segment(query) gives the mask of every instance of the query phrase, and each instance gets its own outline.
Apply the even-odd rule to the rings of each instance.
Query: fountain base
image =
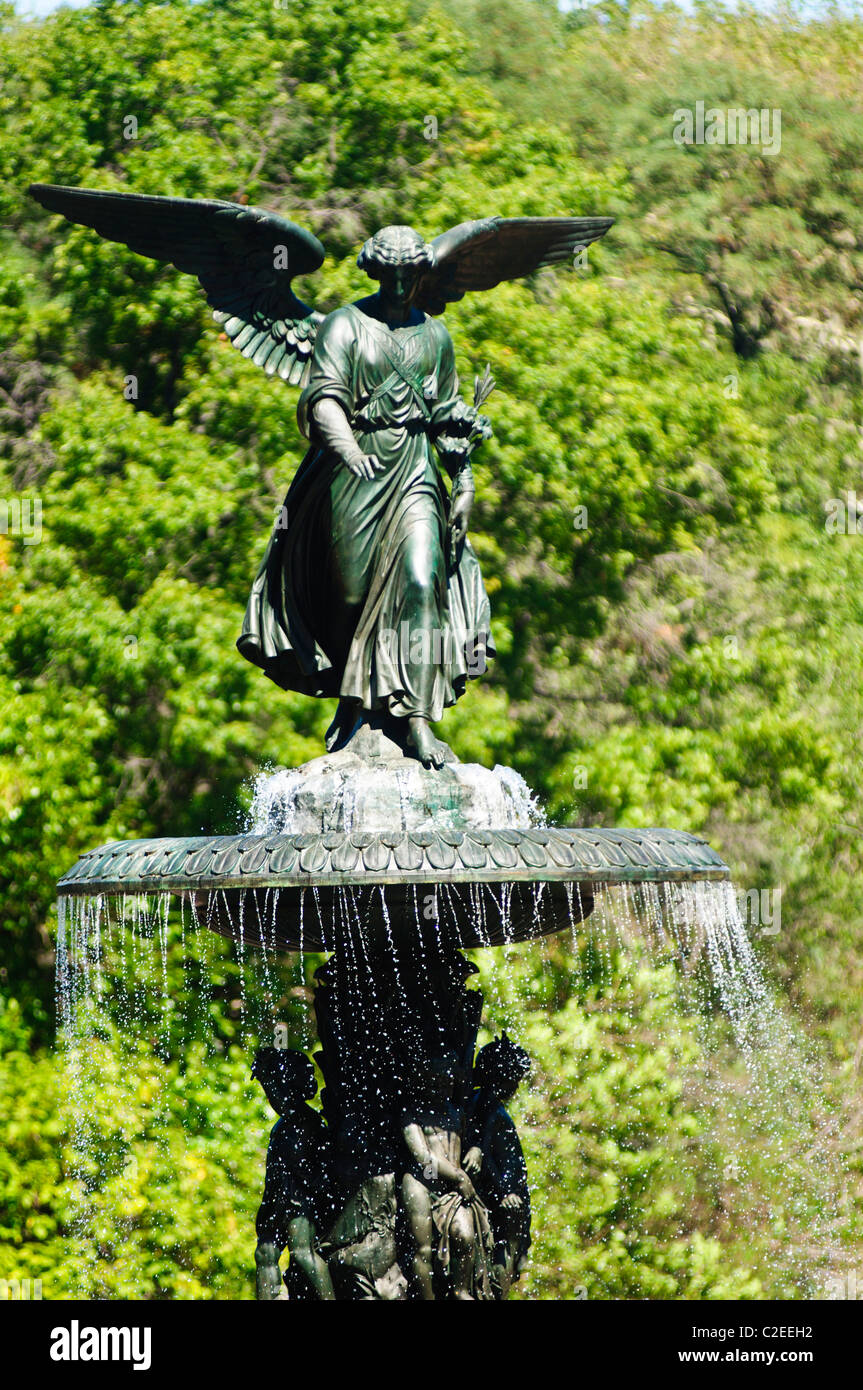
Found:
[[[277,1260],[286,1247],[291,1255],[286,1284],[288,1296],[297,1299],[380,1300],[469,1298],[487,1300],[504,1298],[524,1264],[530,1240],[530,1203],[525,1165],[516,1131],[503,1106],[529,1065],[526,1055],[505,1037],[474,1055],[484,999],[468,982],[477,969],[438,930],[379,954],[368,954],[360,936],[349,934],[339,951],[317,972],[315,1010],[320,1049],[315,1058],[325,1079],[319,1114],[306,1103],[315,1089],[306,1055],[272,1048],[257,1053],[254,1071],[281,1117],[271,1136],[264,1196],[258,1216],[258,1293],[264,1300],[282,1296]]]

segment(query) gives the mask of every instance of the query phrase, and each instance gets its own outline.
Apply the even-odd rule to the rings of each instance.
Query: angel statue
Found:
[[[402,748],[434,768],[453,756],[431,729],[492,654],[489,601],[467,532],[474,496],[471,453],[492,430],[479,408],[493,385],[489,374],[478,380],[472,405],[461,398],[451,337],[438,315],[469,291],[484,290],[566,260],[608,231],[612,218],[489,218],[461,223],[428,243],[408,225],[386,226],[365,242],[357,263],[378,286],[375,292],[324,316],[296,298],[291,281],[320,268],[325,252],[315,235],[271,211],[228,202],[139,195],[36,184],[29,191],[44,207],[199,278],[226,336],[251,361],[301,389],[297,418],[310,445],[287,494],[253,586],[237,647],[283,689],[339,700],[326,740],[330,751],[343,745],[363,722],[378,721]],[[448,495],[434,456],[453,482]]]

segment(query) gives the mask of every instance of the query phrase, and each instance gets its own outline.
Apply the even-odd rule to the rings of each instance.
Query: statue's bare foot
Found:
[[[356,702],[340,698],[334,718],[326,733],[325,744],[328,752],[334,752],[345,745],[355,730],[359,721],[360,709]]]
[[[427,720],[419,717],[411,717],[409,721],[409,741],[415,750],[418,757],[426,767],[442,768],[444,764],[452,755],[447,745],[436,737],[432,732]]]

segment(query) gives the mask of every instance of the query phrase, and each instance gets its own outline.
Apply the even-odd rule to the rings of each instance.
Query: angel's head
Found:
[[[411,304],[423,275],[433,263],[433,250],[416,231],[406,225],[391,225],[378,231],[364,245],[357,261],[358,266],[379,283],[384,297],[399,305]]]

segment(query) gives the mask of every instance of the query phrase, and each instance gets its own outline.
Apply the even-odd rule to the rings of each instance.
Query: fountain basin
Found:
[[[602,885],[730,878],[729,868],[707,843],[689,832],[665,829],[568,828],[547,826],[528,786],[513,769],[450,761],[439,769],[426,769],[378,725],[365,723],[344,747],[295,768],[259,777],[250,819],[253,834],[116,841],[84,854],[58,883],[63,896],[184,895],[209,928],[239,941],[291,950],[335,951],[342,945],[383,952],[436,931],[458,949],[501,944],[544,936],[585,919],[593,909],[594,894]]]
[[[336,950],[346,927],[338,903],[347,901],[351,919],[360,924],[373,947],[388,930],[400,935],[406,922],[417,923],[430,890],[445,883],[453,944],[465,947],[496,945],[543,936],[590,915],[596,890],[613,884],[730,878],[729,868],[707,842],[688,832],[664,829],[615,830],[533,826],[524,828],[364,831],[149,839],[111,842],[82,856],[57,884],[60,895],[186,894],[207,916],[207,924],[220,933],[285,949]],[[476,906],[486,903],[483,925],[478,928]]]

